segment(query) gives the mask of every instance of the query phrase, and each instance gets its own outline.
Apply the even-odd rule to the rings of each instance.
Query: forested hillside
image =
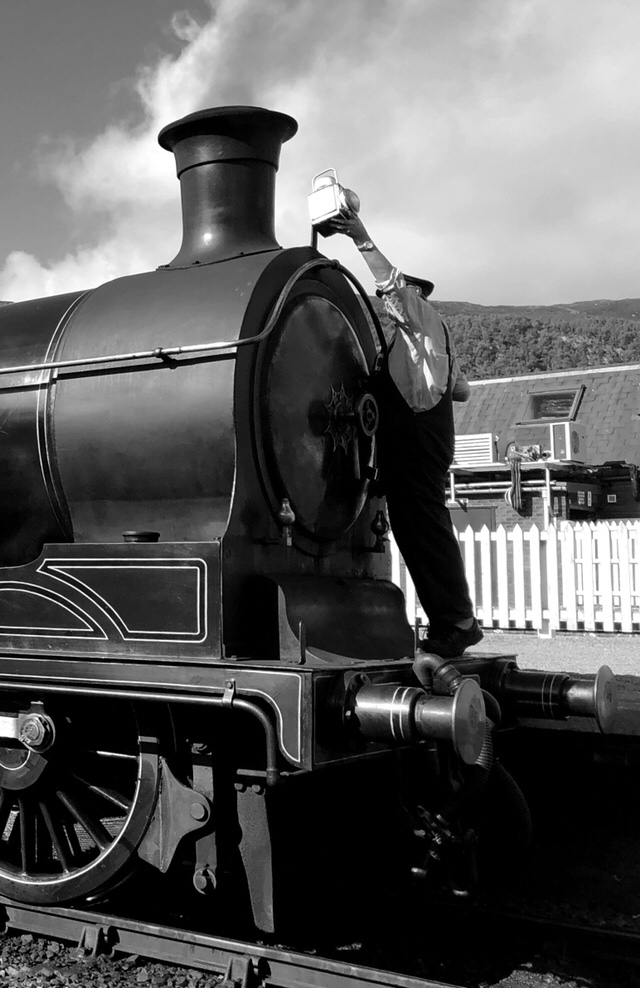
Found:
[[[615,364],[640,363],[640,298],[616,301],[601,300],[543,307],[478,306],[470,303],[434,302],[450,327],[461,365],[470,380]]]
[[[483,306],[471,303],[434,301],[434,305],[446,320],[451,331],[461,365],[470,380],[579,368],[600,367],[612,364],[640,363],[640,299],[598,300],[551,306]],[[378,299],[372,299],[375,306],[382,306]],[[10,304],[0,300],[0,305]]]

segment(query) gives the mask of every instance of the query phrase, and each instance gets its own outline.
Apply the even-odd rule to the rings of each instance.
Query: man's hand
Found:
[[[356,210],[349,208],[339,215],[325,222],[319,231],[324,236],[330,236],[334,234],[341,234],[350,238],[358,249],[364,246],[363,259],[371,272],[377,284],[383,284],[389,280],[393,271],[392,265],[373,243],[365,226]]]
[[[347,210],[349,211],[327,221],[323,226],[323,235],[328,236],[335,234],[342,234],[353,240],[356,244],[360,244],[370,239],[367,231],[359,215],[352,210]]]

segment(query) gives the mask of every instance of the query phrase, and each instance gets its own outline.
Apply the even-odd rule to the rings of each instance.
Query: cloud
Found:
[[[41,177],[53,182],[80,228],[87,230],[87,217],[95,217],[94,240],[48,263],[24,253],[10,254],[0,274],[0,298],[22,298],[88,287],[118,275],[151,268],[172,258],[179,241],[178,187],[171,157],[157,147],[156,134],[164,124],[203,106],[247,103],[283,110],[300,120],[300,133],[283,149],[278,188],[277,231],[285,246],[308,241],[306,198],[312,174],[330,165],[361,195],[364,217],[373,236],[396,263],[437,281],[438,296],[484,302],[542,302],[636,295],[640,199],[638,188],[640,91],[636,85],[636,39],[640,30],[640,6],[621,0],[480,0],[297,0],[212,0],[200,22],[189,12],[176,11],[170,28],[183,45],[179,53],[140,67],[134,88],[138,123],[111,121],[90,143],[80,144],[72,138],[41,148]],[[350,265],[366,281],[366,269],[349,244],[334,238],[324,248]]]

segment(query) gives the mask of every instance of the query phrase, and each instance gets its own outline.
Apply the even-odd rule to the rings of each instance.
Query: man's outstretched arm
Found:
[[[365,226],[359,215],[350,209],[346,214],[334,218],[327,223],[327,228],[333,233],[342,234],[352,239],[356,247],[362,254],[376,283],[380,286],[392,281],[396,269],[371,239]]]

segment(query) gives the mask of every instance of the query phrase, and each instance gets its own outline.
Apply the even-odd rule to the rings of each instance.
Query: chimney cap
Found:
[[[178,175],[187,167],[215,160],[250,159],[265,161],[277,169],[281,144],[295,135],[299,126],[293,117],[280,112],[252,106],[224,106],[201,110],[188,115],[164,127],[158,135],[159,146],[176,153]],[[196,144],[192,141],[181,150],[191,152],[178,154],[176,149],[182,142],[194,138],[199,139]]]

